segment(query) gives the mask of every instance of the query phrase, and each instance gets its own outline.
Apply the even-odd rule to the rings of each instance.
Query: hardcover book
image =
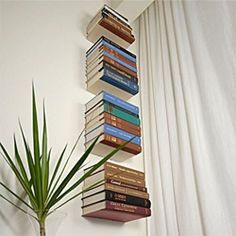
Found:
[[[121,181],[116,181],[111,179],[107,179],[105,183],[90,189],[88,191],[84,191],[89,188],[85,186],[83,188],[83,197],[86,197],[100,192],[106,190],[108,190],[120,193],[138,197],[142,198],[149,199],[149,195],[147,192],[139,190],[134,189],[134,187],[139,188],[139,186],[132,185],[120,182]],[[140,189],[147,189],[144,187],[140,187]],[[112,182],[114,183],[109,183],[109,181]],[[123,187],[124,184],[125,187]],[[129,187],[132,186],[131,188]],[[123,185],[121,185],[122,183]]]
[[[107,161],[106,163],[105,163],[96,170],[96,172],[103,171],[101,170],[108,171],[113,171],[123,173],[132,177],[144,180],[145,179],[145,175],[144,172],[140,171],[127,167],[123,166],[124,165],[119,165],[112,162]],[[84,171],[85,173],[90,169],[94,166],[92,166],[87,168]]]
[[[116,180],[130,184],[135,185],[142,187],[145,187],[145,180],[132,177],[123,173],[120,171],[100,171],[98,172],[97,172],[85,179],[84,184],[84,186],[90,186],[99,181],[101,181],[107,179],[111,179]]]
[[[132,127],[136,125],[134,125],[129,122],[128,122],[124,120],[118,119],[122,121],[121,122],[117,122],[116,120],[109,118],[109,114],[104,112],[103,114],[105,114],[102,119],[99,119],[99,120],[95,118],[96,122],[94,122],[95,124],[86,128],[85,130],[85,134],[89,133],[94,130],[98,127],[106,123],[107,124],[111,125],[120,129],[128,132],[136,136],[139,136],[140,138],[141,134],[140,127],[136,126],[136,127],[140,128],[138,129]],[[97,116],[98,118],[102,116]],[[112,117],[114,117],[113,115]]]
[[[94,109],[90,110],[90,112],[85,115],[86,124],[87,123],[89,122],[97,116],[105,112],[122,119],[135,125],[139,126],[140,124],[140,118],[139,120],[138,116],[135,116],[115,106],[106,102],[102,102]]]
[[[86,113],[87,113],[101,101],[103,101],[102,100],[110,103],[122,108],[135,114],[139,114],[139,107],[125,101],[107,92],[103,91],[101,93],[96,96],[96,97],[91,100],[85,105],[86,107]]]
[[[141,128],[138,126],[124,120],[110,114],[106,112],[103,112],[103,113],[95,117],[87,123],[85,124],[86,130],[85,128],[85,133],[89,132],[89,129],[94,129],[92,128],[99,125],[97,124],[104,120],[105,123],[109,123],[114,126],[116,126],[122,129],[121,127],[123,126],[128,127],[128,128],[130,131],[130,133],[132,133],[138,136],[141,136]]]
[[[149,199],[142,198],[129,195],[123,194],[108,190],[104,190],[104,191],[88,196],[82,198],[83,204],[84,206],[93,204],[94,203],[106,200],[110,201],[119,202],[127,204],[149,208],[151,207],[151,203]]]
[[[95,50],[103,45],[106,46],[111,49],[117,52],[125,57],[129,60],[134,62],[135,64],[136,62],[136,55],[134,54],[122,47],[118,44],[117,44],[111,40],[103,36],[86,52],[86,56],[88,60],[89,58]]]
[[[139,219],[145,217],[147,217],[151,215],[151,211],[149,208],[145,208],[116,202],[108,201],[103,201],[98,203],[87,206],[82,207],[83,215],[83,216],[99,218],[110,220],[118,221],[122,222],[126,222]]]
[[[123,140],[108,134],[102,134],[99,138],[97,143],[94,148],[93,147],[92,153],[98,155],[98,156],[102,156],[106,155],[110,152],[116,148],[120,145],[124,144],[125,141]],[[142,151],[142,147],[131,142],[127,144],[112,158],[113,160],[122,161],[129,158],[130,157],[138,154]],[[94,140],[88,141],[90,142],[85,143],[85,148],[87,149],[91,144]]]

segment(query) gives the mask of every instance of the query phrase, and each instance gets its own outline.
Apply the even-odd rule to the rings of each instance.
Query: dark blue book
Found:
[[[100,79],[109,83],[117,87],[130,93],[134,95],[138,93],[139,91],[139,86],[135,83],[126,78],[121,75],[117,74],[116,72],[111,70],[110,68],[104,67],[104,74]]]

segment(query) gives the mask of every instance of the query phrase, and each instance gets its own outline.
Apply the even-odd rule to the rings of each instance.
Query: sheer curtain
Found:
[[[155,1],[141,16],[139,20],[140,29],[139,42],[139,63],[140,83],[143,129],[143,139],[146,175],[152,202],[152,217],[147,220],[148,236],[169,235],[217,235],[221,236],[236,235],[236,68],[236,35],[236,10],[234,1]]]

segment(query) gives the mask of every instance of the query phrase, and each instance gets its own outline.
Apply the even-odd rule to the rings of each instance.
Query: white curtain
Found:
[[[139,44],[139,64],[143,133],[143,140],[146,176],[152,202],[152,217],[147,220],[148,236],[169,235],[184,235],[188,236],[197,235],[227,236],[236,234],[236,36],[236,5],[235,1],[155,1],[141,16],[139,20],[140,27]]]

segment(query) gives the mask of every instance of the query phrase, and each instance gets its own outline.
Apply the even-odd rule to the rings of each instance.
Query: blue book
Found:
[[[129,90],[132,94],[134,94],[138,93],[139,89],[139,88],[138,84],[137,84],[132,81],[131,81],[123,76],[119,74],[115,71],[109,68],[105,67],[104,68],[104,75],[101,79],[107,82],[112,82],[110,83],[118,87],[127,91]]]
[[[87,112],[94,107],[101,101],[103,100],[122,108],[130,112],[138,115],[139,113],[139,107],[125,101],[105,91],[101,91],[96,97],[89,101],[86,105],[86,112]]]
[[[112,59],[120,64],[133,71],[133,72],[137,72],[137,68],[132,66],[128,64],[116,57],[105,51],[103,51],[102,54]]]
[[[131,142],[138,145],[141,145],[141,138],[134,135],[125,131],[115,127],[108,124],[103,124],[104,126],[104,133],[106,133],[116,137],[122,139],[126,141],[130,141],[132,138],[132,141]]]
[[[139,92],[136,90],[131,89],[129,86],[123,84],[118,81],[114,80],[116,79],[103,75],[105,76],[100,77],[102,78],[100,79],[110,84],[123,90],[133,95],[135,95]]]

